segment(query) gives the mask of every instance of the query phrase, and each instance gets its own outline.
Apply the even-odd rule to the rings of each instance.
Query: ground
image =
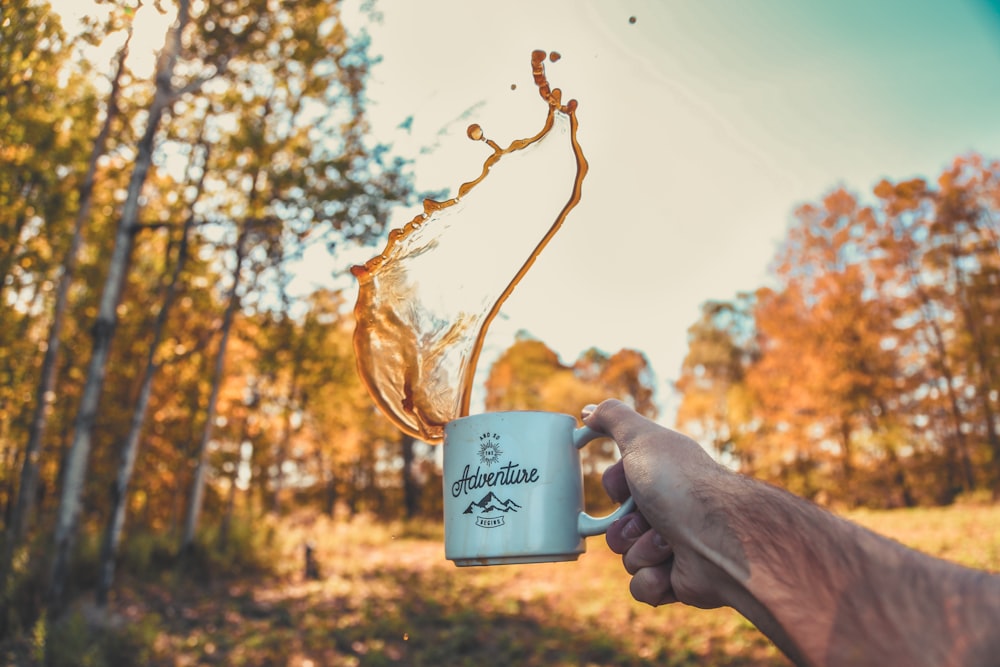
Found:
[[[459,569],[444,559],[439,524],[382,524],[367,518],[333,521],[323,517],[301,517],[277,530],[275,574],[197,582],[171,574],[155,582],[123,581],[105,624],[130,629],[132,640],[116,648],[117,662],[174,667],[204,665],[317,667],[396,664],[413,666],[566,665],[789,665],[768,640],[736,613],[726,609],[702,610],[675,605],[654,609],[632,601],[628,594],[628,577],[600,537],[588,540],[588,551],[577,562]],[[850,518],[926,551],[973,566],[1000,570],[1000,505],[852,513]],[[304,576],[304,545],[312,542],[319,567],[318,579]]]

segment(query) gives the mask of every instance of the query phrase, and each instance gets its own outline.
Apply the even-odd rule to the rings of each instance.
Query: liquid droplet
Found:
[[[629,19],[629,23],[631,24],[635,24],[637,20],[636,16],[630,16]]]
[[[475,141],[479,141],[483,139],[484,134],[481,127],[477,124],[470,124],[467,129],[467,136],[471,139]]]
[[[539,93],[547,105],[543,129],[504,148],[492,141],[486,141],[493,150],[476,178],[459,186],[457,197],[441,202],[426,200],[423,213],[390,234],[384,252],[352,270],[359,283],[354,344],[360,376],[379,408],[404,432],[432,444],[441,443],[445,423],[468,414],[475,370],[487,329],[505,301],[579,201],[588,165],[577,140],[576,100],[561,104],[561,90],[551,89],[544,71],[545,51],[537,50],[531,56],[532,73]],[[477,124],[467,128],[471,139],[482,132]]]

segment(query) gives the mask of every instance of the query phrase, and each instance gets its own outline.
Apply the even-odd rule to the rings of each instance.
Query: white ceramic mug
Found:
[[[514,411],[477,414],[452,421],[445,425],[444,446],[444,500],[445,556],[460,566],[548,562],[576,560],[585,550],[585,537],[604,533],[613,522],[634,509],[634,501],[630,498],[607,517],[595,518],[584,512],[583,476],[579,449],[602,434],[587,427],[576,428],[576,419],[566,414],[536,411]]]

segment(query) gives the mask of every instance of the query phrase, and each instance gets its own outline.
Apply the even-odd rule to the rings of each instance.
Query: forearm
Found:
[[[702,547],[728,564],[736,582],[730,603],[771,637],[795,661],[821,665],[988,665],[1000,662],[1000,633],[996,630],[1000,612],[1000,578],[924,555],[837,517],[808,502],[773,487],[735,476],[731,488],[721,494],[725,505]]]

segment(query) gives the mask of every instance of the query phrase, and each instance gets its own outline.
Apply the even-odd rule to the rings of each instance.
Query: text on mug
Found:
[[[493,472],[481,473],[481,467],[477,466],[475,472],[471,472],[471,466],[466,464],[461,478],[452,484],[451,490],[454,497],[458,497],[463,493],[468,493],[478,488],[497,486],[506,486],[539,482],[539,473],[537,468],[528,469],[522,468],[516,463],[510,462]]]

